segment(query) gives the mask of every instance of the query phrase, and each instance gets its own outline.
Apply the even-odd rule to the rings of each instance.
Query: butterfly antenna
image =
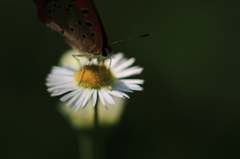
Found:
[[[133,39],[137,38],[146,37],[150,35],[150,33],[148,33],[143,35],[131,37],[119,40],[116,41],[110,44],[111,45],[121,42]]]

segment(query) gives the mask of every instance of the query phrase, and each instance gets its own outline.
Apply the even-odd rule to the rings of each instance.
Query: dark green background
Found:
[[[127,57],[133,57],[137,59],[136,64],[145,68],[142,75],[134,78],[145,78],[144,91],[130,94],[131,98],[121,123],[116,129],[114,134],[110,136],[106,146],[106,159],[130,159],[134,158],[143,159],[235,159],[240,158],[240,80],[239,72],[240,66],[240,30],[240,1],[226,0],[136,0],[94,0],[102,20],[110,42],[120,39],[150,32],[152,36],[145,38],[132,40],[127,42],[117,44],[113,46],[114,52],[123,51]],[[0,114],[1,158],[41,159],[78,158],[78,143],[74,132],[56,110],[55,106],[59,98],[51,98],[46,90],[45,79],[52,65],[56,65],[61,54],[66,51],[69,47],[39,21],[36,15],[36,9],[32,1],[14,0],[0,0],[0,18],[1,22],[0,29],[0,75],[1,107]]]

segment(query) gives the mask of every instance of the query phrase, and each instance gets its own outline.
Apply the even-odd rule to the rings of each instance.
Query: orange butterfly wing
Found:
[[[62,36],[69,45],[78,50],[82,54],[88,57],[94,58],[95,55],[99,55],[103,47],[107,45],[107,38],[101,22],[93,4],[91,0],[36,0],[34,1],[38,8],[38,16],[42,22]]]

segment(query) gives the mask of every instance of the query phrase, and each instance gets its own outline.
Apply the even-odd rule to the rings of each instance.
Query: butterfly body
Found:
[[[80,55],[86,56],[88,59],[97,58],[100,60],[103,60],[111,57],[112,51],[110,47],[108,46],[107,37],[100,20],[97,12],[91,0],[33,0],[38,8],[38,15],[41,21],[53,30],[60,34],[67,43],[75,49],[79,51]]]

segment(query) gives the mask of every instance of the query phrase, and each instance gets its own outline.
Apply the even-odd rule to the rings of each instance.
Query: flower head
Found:
[[[95,58],[87,66],[87,58],[80,58],[81,66],[83,67],[79,67],[79,65],[76,61],[71,55],[76,53],[72,51],[65,55],[61,63],[62,66],[56,67],[58,66],[53,67],[50,74],[48,75],[46,84],[49,88],[48,89],[52,96],[64,95],[60,100],[68,103],[65,105],[71,105],[71,109],[73,108],[77,111],[80,107],[84,108],[90,101],[92,106],[96,106],[97,99],[100,99],[101,103],[108,109],[108,104],[115,104],[112,96],[124,98],[130,98],[125,92],[131,92],[134,90],[142,90],[142,87],[138,85],[143,83],[144,81],[140,79],[121,79],[129,76],[136,75],[141,73],[143,69],[137,66],[130,67],[136,59],[133,58],[127,59],[123,57],[123,54],[121,53],[116,54],[112,60],[109,59],[99,64]],[[69,57],[73,58],[70,61]],[[75,62],[71,61],[74,60]]]

